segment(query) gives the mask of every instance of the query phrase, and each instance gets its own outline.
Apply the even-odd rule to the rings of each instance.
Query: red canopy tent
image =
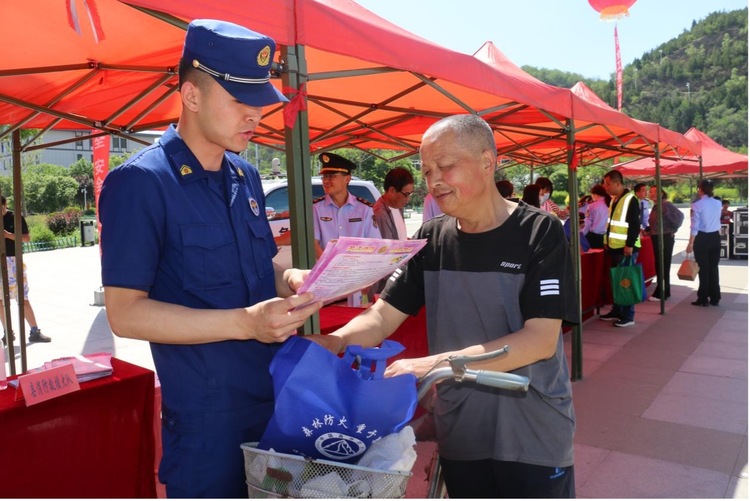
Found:
[[[685,156],[694,156],[700,154],[700,145],[686,138],[675,132],[656,124],[631,118],[611,107],[582,82],[578,82],[571,89],[573,97],[574,108],[573,115],[576,120],[582,120],[606,126],[611,123],[615,128],[608,128],[617,134],[617,143],[622,142],[625,149],[638,156],[654,157],[658,151],[659,158],[681,158]],[[591,152],[591,162],[593,163],[619,155],[611,155],[605,158],[595,152]],[[628,130],[637,135],[628,135]]]
[[[294,262],[303,267],[312,265],[310,151],[343,147],[402,150],[407,155],[416,153],[423,130],[437,119],[456,113],[476,113],[486,118],[501,133],[505,152],[529,146],[529,140],[551,143],[556,156],[549,156],[546,162],[572,161],[574,149],[567,144],[566,120],[575,112],[569,91],[532,81],[523,71],[502,68],[471,56],[454,52],[411,34],[348,0],[262,0],[245,9],[228,0],[73,0],[65,2],[30,0],[4,7],[5,26],[0,35],[0,44],[17,49],[7,53],[0,68],[0,124],[10,125],[6,132],[20,128],[91,128],[118,135],[165,126],[179,115],[175,69],[181,50],[186,22],[198,17],[230,20],[273,37],[279,45],[280,80],[275,81],[302,111],[285,114],[282,105],[268,109],[256,134],[256,141],[286,149],[290,187]],[[598,112],[580,104],[581,120],[592,119],[585,127],[593,125]],[[613,141],[623,146],[635,144],[616,133]],[[41,146],[25,145],[26,150]]]
[[[748,156],[734,152],[724,147],[696,128],[692,128],[683,135],[688,139],[701,145],[701,151],[702,167],[699,163],[698,158],[692,156],[688,159],[678,160],[662,160],[660,165],[662,177],[677,177],[689,175],[700,175],[702,170],[702,175],[708,177],[748,177]],[[616,168],[625,175],[631,177],[651,178],[655,176],[655,160],[648,157],[634,161],[621,164]]]

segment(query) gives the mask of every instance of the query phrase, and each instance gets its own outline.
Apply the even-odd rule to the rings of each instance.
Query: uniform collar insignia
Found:
[[[180,173],[182,176],[186,176],[192,174],[193,172],[192,168],[187,165],[185,165],[183,164],[180,169]]]

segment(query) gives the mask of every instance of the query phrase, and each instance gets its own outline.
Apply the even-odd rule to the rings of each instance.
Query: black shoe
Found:
[[[709,305],[707,301],[695,300],[697,301],[691,302],[691,305],[699,306],[708,307]]]
[[[32,329],[29,336],[29,343],[46,343],[51,342],[51,338],[46,336],[42,334],[41,330],[37,329]]]
[[[614,312],[615,311],[611,311],[606,314],[602,315],[599,316],[599,320],[606,321],[616,321],[620,320],[620,316],[619,314]]]
[[[7,345],[7,334],[4,332],[2,340],[4,346]],[[15,337],[12,331],[11,333],[11,342],[15,341]]]

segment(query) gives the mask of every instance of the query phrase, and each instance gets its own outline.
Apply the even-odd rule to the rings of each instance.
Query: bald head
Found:
[[[496,162],[497,154],[497,150],[492,129],[483,119],[476,115],[470,114],[456,115],[446,117],[431,125],[423,135],[423,142],[434,139],[444,134],[449,133],[455,135],[458,143],[477,153],[484,151],[490,151]]]

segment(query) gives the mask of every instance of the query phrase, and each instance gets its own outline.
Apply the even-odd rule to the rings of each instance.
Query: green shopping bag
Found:
[[[645,285],[643,274],[642,266],[633,262],[632,256],[625,256],[619,265],[610,269],[611,284],[614,304],[624,306],[637,304],[643,301],[645,297],[644,289]]]

